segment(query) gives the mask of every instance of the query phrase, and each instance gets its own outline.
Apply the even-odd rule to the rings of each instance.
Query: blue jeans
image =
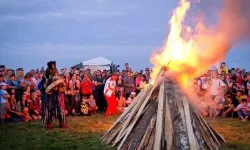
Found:
[[[237,112],[239,116],[240,117],[244,117],[248,116],[248,119],[250,119],[250,111],[247,111],[247,114],[244,114],[242,110],[241,110],[237,111]]]

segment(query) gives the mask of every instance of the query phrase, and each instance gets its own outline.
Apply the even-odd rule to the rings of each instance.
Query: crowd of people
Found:
[[[126,62],[125,69],[120,72],[110,74],[109,70],[98,70],[92,73],[90,69],[84,70],[77,68],[71,68],[68,73],[65,68],[60,70],[58,74],[59,78],[64,81],[65,89],[63,91],[64,107],[64,112],[65,116],[75,116],[84,115],[89,116],[95,113],[101,113],[106,111],[105,116],[121,113],[129,106],[139,92],[143,89],[150,79],[150,72],[149,68],[134,73]],[[25,73],[23,68],[18,68],[17,70],[7,69],[4,65],[0,65],[0,104],[1,122],[9,121],[20,122],[20,121],[27,122],[34,120],[40,120],[43,115],[43,94],[45,90],[43,87],[46,71],[43,67],[39,70],[31,70]],[[113,86],[112,88],[111,83],[116,83]]]
[[[139,92],[144,89],[146,85],[150,82],[150,74],[151,70],[147,68],[134,73],[127,62],[123,71],[110,74],[109,70],[98,70],[93,73],[90,69],[84,70],[77,68],[71,68],[69,72],[64,68],[59,71],[58,76],[63,81],[65,86],[64,90],[59,91],[58,99],[64,99],[63,104],[58,104],[63,107],[63,113],[66,116],[83,116],[90,116],[96,113],[101,113],[106,112],[105,116],[121,113],[129,106]],[[222,63],[220,69],[216,70],[209,70],[206,74],[194,79],[194,89],[197,95],[200,99],[200,110],[203,115],[207,117],[238,117],[243,121],[250,119],[250,74],[240,69],[228,69],[225,63]],[[23,68],[18,68],[17,70],[7,69],[4,65],[0,65],[0,107],[1,123],[8,121],[17,122],[28,122],[34,120],[39,120],[44,116],[42,109],[43,93],[45,92],[41,83],[44,83],[46,72],[43,67],[41,69],[31,70],[25,73]],[[49,112],[53,113],[57,112]]]
[[[219,117],[217,116],[226,117],[239,117],[243,121],[250,120],[250,74],[243,69],[238,68],[236,69],[234,68],[228,69],[225,62],[223,62],[218,70],[210,70],[205,74],[194,80],[194,88],[201,100],[200,104],[200,108],[201,112],[204,116],[211,117]]]

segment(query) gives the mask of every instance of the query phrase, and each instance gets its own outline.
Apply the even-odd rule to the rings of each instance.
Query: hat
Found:
[[[7,84],[3,82],[1,84],[0,82],[0,86],[7,86]]]

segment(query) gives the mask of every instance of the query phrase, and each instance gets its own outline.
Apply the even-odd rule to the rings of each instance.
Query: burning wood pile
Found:
[[[182,149],[189,150],[207,149],[211,150],[218,149],[225,141],[221,135],[212,127],[208,124],[197,110],[193,106],[189,104],[186,96],[181,91],[179,86],[173,79],[169,78],[160,79],[165,70],[161,70],[158,76],[159,80],[154,83],[154,85],[148,85],[146,89],[139,93],[137,97],[124,113],[119,117],[113,125],[104,135],[101,139],[103,143],[113,146],[120,150],[156,150],[165,149],[170,150],[175,149],[177,150]]]

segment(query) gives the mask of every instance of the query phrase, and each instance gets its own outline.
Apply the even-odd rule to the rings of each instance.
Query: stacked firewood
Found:
[[[146,89],[139,93],[135,100],[133,102],[126,110],[116,121],[113,125],[104,135],[101,139],[101,142],[114,147],[120,150],[159,150],[163,149],[172,150],[177,150],[181,149],[188,150],[196,150],[205,149],[212,150],[220,148],[221,144],[225,143],[224,138],[213,128],[209,125],[195,108],[189,104],[186,96],[181,91],[178,85],[175,81],[170,78],[163,79],[156,81],[154,85],[148,85]],[[158,76],[160,79],[164,71],[162,69]]]

